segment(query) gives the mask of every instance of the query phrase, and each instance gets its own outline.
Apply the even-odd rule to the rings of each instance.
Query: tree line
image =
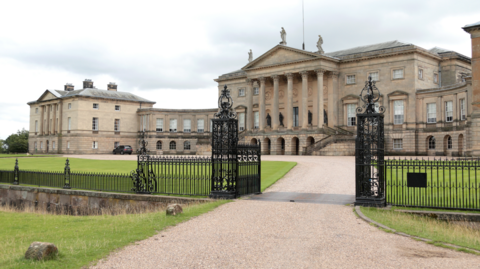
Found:
[[[28,141],[29,131],[22,129],[23,130],[18,130],[17,133],[11,134],[11,135],[6,138],[8,139],[2,140],[0,138],[0,153],[24,153],[28,152]]]

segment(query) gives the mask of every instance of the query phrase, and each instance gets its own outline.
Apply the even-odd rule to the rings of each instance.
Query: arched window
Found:
[[[436,145],[435,136],[434,138],[433,136],[429,138],[428,145],[428,149],[435,149],[435,143]]]
[[[157,141],[156,145],[156,149],[158,150],[162,150],[162,142],[161,141]]]
[[[452,137],[450,135],[447,139],[447,149],[452,149],[453,147],[452,141]]]
[[[175,141],[171,141],[170,144],[170,145],[169,149],[172,150],[176,150],[176,145]]]
[[[184,144],[184,150],[190,150],[191,149],[190,142],[191,141],[185,141]]]

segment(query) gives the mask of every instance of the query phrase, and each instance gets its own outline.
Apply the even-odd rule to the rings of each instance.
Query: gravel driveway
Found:
[[[155,236],[122,249],[103,260],[93,268],[480,268],[480,257],[437,247],[396,235],[387,233],[369,225],[355,216],[351,207],[340,205],[257,201],[242,199],[221,206],[213,211],[161,232]],[[354,194],[354,157],[328,157],[262,156],[263,160],[295,161],[299,163],[282,179],[265,192],[293,192],[347,194]]]

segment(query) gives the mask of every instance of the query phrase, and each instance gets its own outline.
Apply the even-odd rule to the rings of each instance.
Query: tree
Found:
[[[20,130],[15,134],[10,135],[3,143],[7,145],[7,151],[10,153],[26,153],[28,150],[28,139],[29,133],[27,130],[23,129],[20,132]]]
[[[5,143],[5,141],[1,139],[0,140],[0,153],[4,153],[5,151],[4,146],[6,146]]]

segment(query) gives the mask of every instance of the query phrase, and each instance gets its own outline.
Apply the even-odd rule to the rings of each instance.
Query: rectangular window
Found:
[[[52,144],[52,149],[55,149],[55,141],[53,141]]]
[[[430,103],[428,104],[427,105],[427,123],[436,123],[436,103]]]
[[[161,119],[157,118],[156,121],[156,132],[163,132],[163,119]]]
[[[38,132],[38,122],[36,119],[35,124],[35,132]]]
[[[355,126],[356,124],[356,104],[348,104],[347,107],[347,125],[350,126]]]
[[[210,132],[214,131],[213,130],[213,122],[214,121],[210,120]]]
[[[460,99],[460,110],[461,120],[466,120],[466,114],[465,99]]]
[[[258,129],[259,127],[259,112],[257,111],[258,112],[254,112],[254,129]]]
[[[95,103],[93,105],[93,109],[99,109],[99,104]]]
[[[97,141],[93,141],[92,146],[93,149],[98,149],[98,142]]]
[[[299,111],[298,107],[293,107],[293,127],[295,127],[299,126]]]
[[[418,77],[419,79],[423,79],[423,69],[418,69]]]
[[[203,133],[204,131],[204,119],[198,119],[197,122],[197,132],[199,133]]]
[[[71,128],[71,117],[68,117],[68,129],[70,132]]]
[[[436,73],[434,73],[434,83],[438,83],[438,74]]]
[[[170,126],[169,131],[172,132],[177,132],[177,120],[175,119],[170,119]]]
[[[239,124],[239,131],[244,131],[245,129],[245,113],[240,113],[238,114]]]
[[[35,109],[35,114],[38,114],[38,108]]]
[[[404,122],[404,104],[402,100],[398,101],[394,101],[394,124],[403,124]]]
[[[254,95],[258,95],[259,93],[259,88],[258,87],[254,87],[253,89],[253,93]]]
[[[68,103],[68,109],[71,109],[72,106],[71,103]]]
[[[67,141],[67,149],[70,149],[70,143],[71,142]]]
[[[116,132],[120,132],[120,119],[115,119],[114,124],[114,131]]]
[[[37,150],[37,142],[34,142],[34,149]]]
[[[98,131],[99,127],[99,119],[97,118],[93,118],[92,121],[92,130],[94,131]]]
[[[147,115],[140,116],[142,117],[142,130],[145,131],[147,130]]]
[[[355,84],[355,75],[347,75],[347,83],[345,84]]]
[[[402,69],[395,69],[397,70],[393,70],[393,79],[400,79],[404,78],[404,70]]]
[[[41,141],[40,144],[40,149],[43,149],[43,141]]]
[[[183,132],[188,133],[192,132],[191,131],[191,120],[189,119],[184,119],[183,122]]]
[[[445,116],[446,122],[452,122],[453,120],[453,103],[452,101],[449,101],[445,102]]]
[[[371,76],[373,82],[374,81],[378,81],[379,79],[379,73],[377,72],[372,72],[368,75]]]
[[[120,111],[120,105],[115,105],[115,111]]]
[[[393,139],[393,149],[403,149],[403,139]]]
[[[114,148],[117,148],[120,144],[120,142],[114,142]]]
[[[239,89],[239,96],[241,97],[245,96],[245,89]]]

